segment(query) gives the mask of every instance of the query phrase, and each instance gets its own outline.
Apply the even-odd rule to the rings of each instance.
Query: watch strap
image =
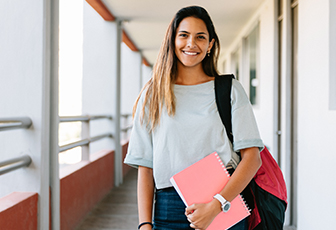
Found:
[[[223,206],[227,201],[222,195],[218,194],[217,194],[213,197],[216,199],[221,203],[221,206]]]

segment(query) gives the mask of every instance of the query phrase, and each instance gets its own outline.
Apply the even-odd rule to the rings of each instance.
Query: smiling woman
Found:
[[[210,17],[204,7],[192,6],[181,9],[175,16],[168,28],[157,59],[151,78],[140,93],[133,109],[134,122],[125,163],[139,168],[138,175],[138,190],[139,230],[154,229],[160,230],[177,229],[185,230],[196,229],[202,230],[207,228],[215,217],[221,212],[222,202],[229,204],[246,186],[253,177],[260,166],[260,156],[258,147],[263,147],[250,104],[242,86],[236,81],[232,81],[232,111],[240,111],[234,114],[233,125],[234,135],[240,144],[238,149],[233,149],[219,116],[216,104],[214,88],[214,79],[219,77],[217,69],[217,63],[219,51],[219,40]],[[170,183],[170,177],[213,152],[217,152],[226,165],[229,161],[234,151],[240,151],[242,159],[234,174],[223,190],[219,192],[211,202],[200,204],[193,204],[186,208],[183,202]],[[247,220],[244,219],[229,230],[247,230]],[[154,194],[155,195],[154,216],[154,224],[152,224],[152,211]]]

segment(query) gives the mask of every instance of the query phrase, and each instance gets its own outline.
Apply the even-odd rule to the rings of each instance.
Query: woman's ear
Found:
[[[209,46],[209,50],[211,50],[214,44],[215,40],[214,38],[213,38],[210,43]]]

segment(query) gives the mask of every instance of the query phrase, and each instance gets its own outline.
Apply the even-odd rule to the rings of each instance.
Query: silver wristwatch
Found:
[[[213,197],[216,199],[221,203],[221,207],[223,212],[228,212],[231,206],[231,203],[225,199],[222,195],[218,194],[217,194]]]

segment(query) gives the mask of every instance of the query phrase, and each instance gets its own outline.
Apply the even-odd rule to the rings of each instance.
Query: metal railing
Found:
[[[121,129],[122,132],[128,132],[131,128],[132,130],[133,125],[132,124],[127,126],[126,127]]]
[[[0,118],[0,131],[4,131],[16,129],[26,129],[30,128],[32,124],[32,120],[28,117],[15,117],[11,118]],[[30,156],[28,155],[25,155],[7,160],[0,162],[0,175],[4,174],[23,167],[27,167],[31,164],[32,160]]]
[[[82,135],[86,137],[78,141],[76,141],[60,146],[59,147],[59,152],[63,152],[77,147],[82,147],[89,146],[93,142],[100,140],[104,138],[113,138],[112,133],[107,133],[99,135],[93,137],[89,137],[89,125],[90,121],[95,120],[104,119],[108,119],[112,120],[112,116],[108,115],[98,115],[92,116],[86,115],[88,116],[64,116],[60,117],[60,123],[71,122],[82,122],[87,124],[85,128],[83,125],[83,131],[87,133]],[[16,129],[26,129],[30,128],[32,124],[32,120],[28,117],[16,117],[12,118],[0,118],[0,131],[4,131]],[[24,155],[19,157],[14,158],[0,162],[0,175],[2,175],[9,172],[23,167],[27,167],[31,164],[32,160],[29,155]],[[121,129],[121,132],[126,133],[132,128],[132,125],[126,125],[126,127]],[[124,114],[120,116],[126,120],[132,115],[130,114]],[[82,158],[84,159],[88,158],[88,152],[84,153]],[[83,148],[84,152],[86,150]]]
[[[133,116],[131,115],[133,114],[122,114],[121,117],[124,120],[123,125],[124,128],[121,128],[120,131],[121,132],[123,133],[123,139],[127,139],[128,137],[129,132],[128,134],[128,132],[131,128],[132,130],[133,125],[128,123],[128,118]]]
[[[112,121],[112,116],[108,115],[98,115],[92,116],[89,115],[85,116],[64,116],[60,117],[60,122],[75,122],[79,121],[84,122],[89,122],[90,120],[107,119],[111,119]]]
[[[0,175],[10,172],[23,167],[27,167],[31,164],[32,160],[30,156],[28,155],[24,155],[22,156],[4,161],[0,162]]]
[[[83,139],[78,141],[72,142],[68,144],[60,146],[59,148],[59,152],[63,152],[74,148],[82,146],[86,146],[93,142],[94,142],[107,137],[113,138],[113,135],[111,133],[107,133],[107,134],[100,135],[89,138]]]
[[[90,121],[95,120],[104,119],[108,119],[112,120],[112,116],[108,115],[98,115],[90,116],[92,115],[87,115],[85,116],[81,115],[79,116],[64,116],[60,117],[60,123],[71,122],[82,122],[82,137],[83,139],[76,141],[60,146],[59,147],[59,152],[63,152],[77,147],[82,147],[82,160],[88,160],[90,159],[90,155],[89,150],[90,143],[100,140],[107,137],[112,138],[114,138],[113,137],[112,133],[107,133],[100,135],[92,137],[90,135]]]
[[[3,131],[15,129],[24,129],[29,128],[32,124],[32,120],[28,117],[16,117],[12,118],[0,118],[0,131]]]
[[[84,139],[78,141],[72,142],[68,144],[60,146],[60,152],[62,152],[76,147],[83,146],[90,144],[92,142],[102,139],[106,137],[110,137],[113,138],[113,136],[110,132],[105,134],[93,137],[84,138]],[[85,122],[89,123],[91,120],[108,119],[112,120],[112,116],[108,115],[95,115],[93,116],[88,115],[84,116],[64,116],[60,117],[60,123],[71,122]],[[87,135],[84,136],[88,136],[88,133]]]

